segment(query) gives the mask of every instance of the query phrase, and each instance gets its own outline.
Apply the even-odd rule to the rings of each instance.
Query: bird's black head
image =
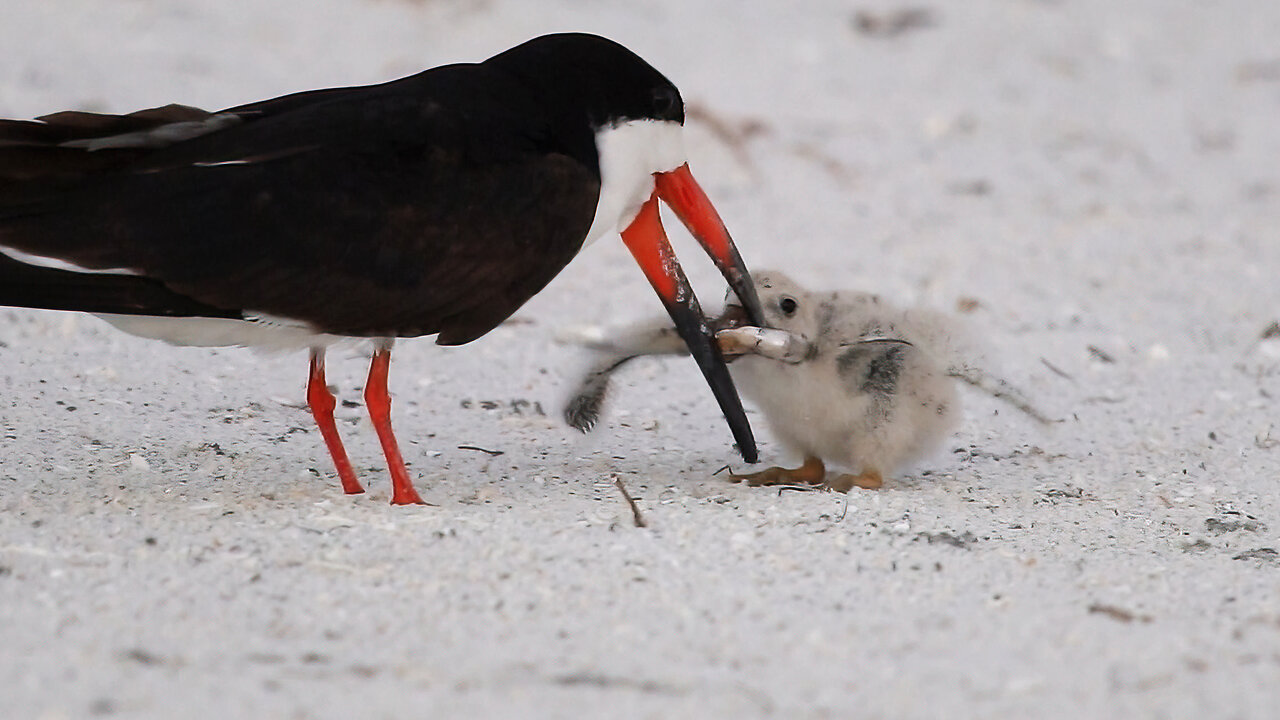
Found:
[[[686,277],[675,260],[661,222],[658,204],[663,201],[676,213],[748,305],[753,319],[762,316],[747,270],[721,218],[689,171],[683,145],[684,106],[678,90],[666,77],[629,50],[610,40],[582,33],[541,36],[481,63],[505,94],[502,105],[519,105],[520,126],[531,129],[525,141],[537,144],[539,151],[565,154],[593,170],[599,181],[594,218],[583,234],[584,242],[617,230],[663,302],[723,410],[745,460],[756,463],[758,456],[751,430],[730,375]]]
[[[569,112],[578,122],[585,118],[593,130],[632,120],[648,120],[684,122],[684,105],[678,89],[662,74],[634,53],[616,42],[594,35],[578,33],[563,33],[538,37],[490,58],[485,64],[516,76],[539,98],[543,112],[552,115]]]

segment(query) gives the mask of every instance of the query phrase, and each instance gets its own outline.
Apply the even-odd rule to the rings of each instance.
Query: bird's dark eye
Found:
[[[663,87],[658,87],[653,90],[653,102],[652,106],[655,119],[681,119],[683,114],[679,95],[673,88]]]
[[[790,297],[785,297],[780,300],[779,305],[780,310],[786,315],[789,316],[793,315],[796,311],[798,307],[798,302],[794,299]]]

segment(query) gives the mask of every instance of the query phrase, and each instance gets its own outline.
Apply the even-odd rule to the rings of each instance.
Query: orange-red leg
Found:
[[[391,400],[387,388],[390,359],[390,348],[384,346],[377,349],[373,355],[364,395],[367,408],[387,460],[393,488],[392,504],[426,504],[416,491],[406,468],[391,426],[390,416]]]
[[[341,481],[344,492],[348,494],[357,494],[365,492],[356,476],[337,431],[333,413],[337,402],[327,387],[324,372],[324,349],[313,349],[311,353],[309,379],[307,389],[307,402],[331,456]]]

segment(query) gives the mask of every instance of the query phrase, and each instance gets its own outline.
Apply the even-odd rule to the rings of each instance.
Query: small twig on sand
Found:
[[[493,450],[471,445],[460,445],[456,447],[461,450],[469,450],[482,452],[492,456],[501,456],[506,451],[497,450]]]
[[[949,375],[957,378],[977,389],[984,391],[993,397],[1008,403],[1015,408],[1026,414],[1041,424],[1049,425],[1059,421],[1050,418],[1039,411],[1018,389],[1002,379],[988,374],[976,368],[966,367],[959,367],[949,371]]]
[[[843,499],[842,508],[840,515],[834,522],[839,523],[843,521],[847,515],[849,504],[848,495],[846,494]]]
[[[881,13],[876,13],[864,10],[857,11],[854,15],[852,24],[854,29],[861,34],[874,37],[889,38],[896,37],[908,32],[933,26],[936,22],[933,11],[928,8],[916,7]]]
[[[1050,370],[1061,377],[1062,377],[1075,383],[1075,378],[1065,371],[1055,366],[1046,359],[1042,357],[1041,360],[1042,364],[1046,366]]]
[[[622,495],[629,505],[633,515],[633,519],[636,527],[641,528],[648,527],[637,504],[626,488],[620,477],[615,476],[615,485],[620,491]]]
[[[786,484],[775,485],[779,498],[784,491],[806,492],[815,492],[825,490],[821,485],[808,485]]]

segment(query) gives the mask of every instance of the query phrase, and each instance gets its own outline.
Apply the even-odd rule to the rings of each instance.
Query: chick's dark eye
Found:
[[[798,307],[798,302],[794,299],[789,297],[785,297],[780,300],[779,305],[780,310],[786,315],[789,316],[793,315],[796,311]]]

